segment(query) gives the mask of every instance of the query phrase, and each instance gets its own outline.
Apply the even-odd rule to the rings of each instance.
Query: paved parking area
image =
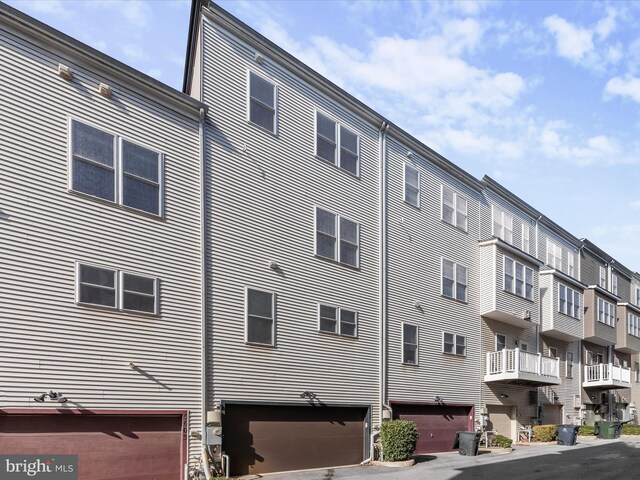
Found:
[[[578,445],[572,447],[560,446],[553,444],[515,446],[511,453],[488,453],[473,457],[460,456],[455,452],[422,457],[415,466],[402,469],[374,466],[349,467],[279,474],[264,475],[265,480],[353,480],[357,479],[384,480],[396,479],[403,480],[500,480],[504,479],[523,480],[600,480],[609,479],[622,480],[640,478],[640,438],[625,438],[617,440],[592,439],[580,441]]]

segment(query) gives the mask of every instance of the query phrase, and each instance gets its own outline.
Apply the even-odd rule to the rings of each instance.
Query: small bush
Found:
[[[622,425],[622,429],[621,434],[624,435],[640,435],[640,425],[639,425],[628,423]]]
[[[419,433],[418,434],[415,422],[404,420],[390,420],[382,424],[380,438],[382,446],[382,450],[385,461],[402,461],[410,459],[415,449]]]
[[[595,434],[595,426],[583,425],[579,427],[578,435],[585,436],[594,436]]]
[[[532,427],[534,441],[543,442],[550,442],[558,439],[557,438],[558,432],[557,425],[540,425]]]
[[[510,448],[512,444],[513,441],[509,438],[503,435],[497,434],[492,439],[492,445],[497,447],[504,448]]]

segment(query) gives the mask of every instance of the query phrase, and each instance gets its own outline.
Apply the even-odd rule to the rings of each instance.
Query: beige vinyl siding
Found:
[[[495,251],[496,257],[495,259],[496,309],[500,311],[519,316],[526,310],[530,312],[531,324],[539,324],[539,299],[538,270],[536,265],[516,256],[509,252],[496,246]],[[505,256],[533,270],[533,301],[519,296],[504,290],[504,260]]]
[[[542,354],[550,356],[550,348],[556,348],[560,363],[560,373],[561,385],[546,386],[539,389],[539,401],[543,408],[543,414],[544,416],[545,405],[563,406],[563,423],[578,424],[580,419],[579,412],[580,403],[577,404],[578,408],[575,408],[575,404],[574,399],[575,395],[580,395],[581,364],[579,362],[580,353],[579,342],[567,342],[554,338],[543,335],[541,338]],[[573,353],[573,374],[571,378],[566,377],[566,352]]]
[[[378,171],[378,130],[275,64],[267,53],[263,65],[254,62],[255,51],[205,18],[204,23],[204,102],[213,106],[207,125],[206,156],[208,263],[209,361],[209,402],[239,400],[261,402],[304,403],[299,394],[306,389],[314,392],[321,403],[378,405],[379,347],[378,276],[379,272]],[[314,256],[314,214],[316,205],[359,223],[360,266],[359,270]],[[360,136],[360,179],[315,156],[315,109],[323,111]],[[276,293],[275,348],[245,344],[245,286]],[[277,136],[247,122],[247,68],[277,85]],[[318,332],[318,303],[337,306],[358,312],[358,338],[350,338]],[[267,266],[272,259],[281,267],[274,271]],[[374,408],[374,422],[379,420],[379,412]]]
[[[583,250],[581,257],[582,271],[580,280],[584,283],[588,285],[599,285],[599,267],[601,266],[606,269],[606,264],[602,262],[585,250]]]
[[[200,430],[200,332],[201,326],[199,212],[199,169],[197,112],[176,113],[105,73],[86,70],[84,58],[60,51],[57,45],[36,41],[0,23],[0,99],[0,154],[4,168],[0,180],[0,264],[0,289],[3,293],[0,305],[0,376],[4,379],[3,402],[4,408],[52,407],[34,402],[31,398],[51,389],[61,391],[69,400],[65,407],[93,409],[170,409],[189,410],[191,429]],[[68,192],[68,117],[76,118],[144,145],[165,154],[165,219],[158,219]],[[160,315],[156,317],[75,305],[75,262],[82,262],[160,278]],[[59,62],[71,67],[74,79],[70,82],[56,75]],[[99,82],[110,84],[114,96],[110,101],[96,93]],[[191,454],[197,454],[200,442],[190,438]],[[130,369],[128,363],[133,362],[140,370]]]
[[[551,273],[540,275],[541,293],[544,292],[544,296],[542,302],[542,325],[543,331],[549,330],[553,330],[559,333],[579,338],[583,337],[584,325],[584,292],[571,283],[560,280]],[[561,284],[573,290],[581,293],[580,320],[569,315],[559,312],[559,285]],[[564,339],[569,341],[569,338]]]
[[[495,310],[496,306],[496,293],[498,286],[496,283],[496,247],[492,245],[488,246],[479,247],[480,267],[480,282],[479,286],[480,290],[480,312],[486,312]]]
[[[629,279],[625,275],[618,271],[614,269],[613,274],[617,276],[618,288],[617,296],[621,297],[620,298],[620,303],[630,303],[632,299],[630,294],[631,288],[631,283]]]

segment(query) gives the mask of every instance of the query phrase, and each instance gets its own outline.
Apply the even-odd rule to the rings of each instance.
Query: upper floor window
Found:
[[[638,316],[631,313],[628,313],[628,334],[638,337],[640,337],[640,319]]]
[[[568,265],[567,274],[572,277],[576,278],[575,265],[575,254],[571,252],[568,252]]]
[[[163,185],[163,155],[157,152],[72,119],[71,124],[70,189],[75,191],[151,214],[161,216],[163,207],[162,203]]]
[[[599,286],[606,289],[606,268],[602,266],[599,266]]]
[[[573,364],[574,356],[572,352],[566,352],[566,377],[569,378],[573,378]]]
[[[336,307],[323,305],[319,305],[319,330],[323,332],[332,333],[345,336],[356,337],[357,335],[357,312]]]
[[[507,340],[505,335],[497,333],[495,336],[496,346],[496,351],[501,351],[505,349],[506,347]]]
[[[276,85],[268,81],[262,77],[250,71],[249,74],[249,95],[248,116],[250,122],[261,127],[270,132],[275,134],[276,120]]]
[[[558,355],[558,351],[556,347],[549,347],[548,349],[548,353],[550,357],[556,358],[560,355]]]
[[[559,312],[568,315],[577,319],[580,319],[580,308],[582,295],[577,291],[570,288],[562,284],[558,284],[559,295],[558,306]]]
[[[417,169],[408,164],[404,164],[404,201],[416,207],[420,207],[420,182],[421,178],[420,173]]]
[[[133,274],[113,269],[78,263],[76,267],[76,299],[78,303],[117,309],[127,311],[154,314],[158,312],[158,303],[159,282],[157,278]]]
[[[530,227],[528,224],[524,223],[522,225],[522,251],[528,254],[530,253]]]
[[[534,289],[533,280],[533,270],[516,261],[504,255],[504,290],[522,297],[533,301],[533,293]]]
[[[467,267],[455,263],[446,259],[442,259],[442,293],[444,296],[467,302]]]
[[[638,287],[635,288],[636,305],[639,306],[640,306],[640,288]]]
[[[454,354],[454,355],[465,356],[466,354],[466,337],[461,335],[443,332],[443,353]]]
[[[402,342],[403,346],[402,357],[402,362],[406,364],[418,365],[418,327],[407,323],[402,323]]]
[[[245,342],[271,346],[275,346],[275,293],[249,288],[247,288],[245,298],[246,323],[245,328]]]
[[[443,185],[442,188],[442,220],[466,232],[468,227],[468,202],[465,198],[453,190]]]
[[[358,135],[320,112],[316,112],[316,155],[321,158],[328,161],[357,176],[359,172],[359,139]]]
[[[615,307],[613,304],[606,301],[598,297],[598,313],[597,320],[600,322],[610,326],[615,327]]]
[[[547,239],[547,265],[559,270],[562,268],[562,248],[558,245],[551,241]]]
[[[323,209],[316,207],[315,224],[316,237],[315,248],[315,255],[333,260],[343,264],[355,267],[359,267],[359,226],[357,223]]]
[[[493,236],[498,237],[511,245],[513,242],[513,216],[510,214],[495,206],[493,206]]]
[[[618,278],[616,275],[612,274],[611,279],[611,290],[614,295],[618,295]]]

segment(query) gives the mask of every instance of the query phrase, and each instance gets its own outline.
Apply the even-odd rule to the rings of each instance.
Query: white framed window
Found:
[[[597,299],[598,309],[598,313],[597,320],[600,322],[610,326],[615,327],[615,306],[611,303],[604,300],[600,298]]]
[[[163,165],[164,161],[163,154],[113,134],[101,130],[70,118],[69,127],[70,143],[69,162],[69,190],[156,216],[163,216],[163,202],[164,190]]]
[[[420,206],[420,192],[421,176],[419,171],[411,165],[404,163],[404,201],[409,204],[419,208]]]
[[[611,290],[614,295],[618,295],[618,278],[616,275],[612,274],[611,279]]]
[[[637,315],[630,313],[628,313],[628,334],[640,338],[640,319]]]
[[[573,364],[574,356],[572,352],[566,352],[566,377],[569,378],[573,378]]]
[[[326,305],[318,304],[318,327],[321,332],[331,333],[351,337],[357,337],[357,312],[350,310]]]
[[[604,357],[602,353],[596,353],[595,357],[596,363],[597,364],[603,364],[604,362]]]
[[[465,232],[468,230],[468,203],[467,199],[452,189],[443,185],[442,184],[441,189],[442,205],[441,218],[444,222],[448,223]]]
[[[547,265],[559,270],[563,269],[562,268],[562,248],[558,245],[548,239],[546,243],[547,249]]]
[[[495,335],[496,351],[501,351],[505,349],[507,340],[505,335],[504,334],[496,333]]]
[[[524,342],[520,341],[519,344],[519,349],[522,351],[527,352],[528,350],[528,344]]]
[[[275,346],[275,293],[271,292],[247,287],[245,291],[245,309],[246,313],[245,328],[245,340],[247,343],[270,346]]]
[[[504,263],[503,268],[504,269],[503,286],[504,290],[529,300],[533,301],[534,290],[533,279],[533,270],[519,262],[515,261],[507,256],[503,256]]]
[[[76,266],[76,302],[83,305],[117,309],[122,311],[157,315],[159,308],[159,278],[136,274],[119,270],[91,265],[78,262]]]
[[[602,266],[599,266],[599,286],[606,289],[606,276],[607,278],[606,272],[606,268]]]
[[[572,277],[576,278],[575,265],[575,254],[571,252],[568,252],[568,265],[567,274]]]
[[[522,251],[523,251],[528,254],[530,253],[530,227],[528,224],[524,223],[522,225]]]
[[[315,255],[338,262],[338,263],[355,267],[359,267],[359,224],[339,215],[333,213],[316,206],[315,213]]]
[[[582,294],[575,290],[560,283],[558,285],[558,310],[559,312],[577,319],[581,319],[580,313],[580,309],[582,302]]]
[[[635,287],[635,296],[636,302],[634,303],[638,306],[640,306],[640,287]]]
[[[316,156],[323,159],[356,176],[359,176],[359,136],[351,130],[327,116],[316,110]]]
[[[277,86],[263,77],[252,71],[248,71],[248,104],[247,109],[248,121],[274,134],[276,133],[277,101]]]
[[[402,363],[414,365],[418,365],[418,326],[405,323],[402,323],[402,343],[403,347],[402,354]]]
[[[466,356],[466,337],[462,335],[453,334],[451,333],[443,332],[443,353],[451,354],[461,356]]]
[[[468,272],[467,267],[457,264],[449,260],[442,258],[442,295],[447,297],[466,302],[467,300],[467,288]]]
[[[636,383],[640,383],[640,362],[635,362],[635,381]]]
[[[495,206],[492,207],[493,223],[493,236],[497,237],[510,244],[513,244],[513,216],[510,214]]]
[[[557,358],[558,356],[558,351],[556,347],[549,347],[548,349],[549,355],[550,357]]]

